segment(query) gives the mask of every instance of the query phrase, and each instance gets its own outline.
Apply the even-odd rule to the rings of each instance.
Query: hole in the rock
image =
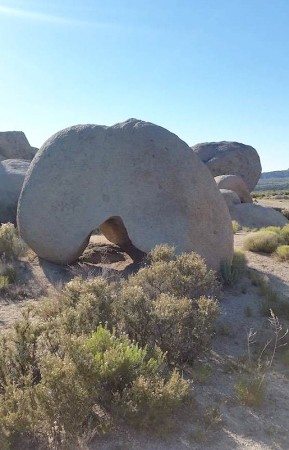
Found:
[[[123,221],[120,216],[112,216],[104,222],[96,229],[91,233],[90,241],[81,258],[82,261],[93,264],[110,264],[120,262],[132,263],[127,260],[131,259],[133,263],[138,263],[144,258],[145,253],[133,246],[129,237]]]

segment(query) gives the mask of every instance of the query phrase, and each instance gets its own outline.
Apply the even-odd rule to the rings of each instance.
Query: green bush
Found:
[[[289,261],[289,245],[280,245],[276,250],[276,254],[279,260],[284,261]]]
[[[289,224],[285,225],[281,230],[281,236],[283,237],[284,243],[285,244],[289,245]]]
[[[203,259],[195,253],[189,253],[176,256],[171,252],[170,257],[167,250],[165,253],[165,260],[160,260],[159,257],[154,262],[154,252],[151,253],[152,263],[146,267],[142,268],[134,275],[129,278],[128,284],[133,285],[140,286],[151,299],[155,298],[161,293],[166,293],[174,295],[178,297],[187,297],[193,299],[199,298],[200,296],[217,297],[220,292],[220,286],[216,279],[216,275],[213,271],[208,269]],[[158,247],[158,256],[160,252]]]
[[[173,371],[171,377],[167,380],[158,376],[151,378],[140,376],[133,382],[131,387],[123,390],[122,395],[115,395],[115,403],[119,409],[118,414],[120,414],[135,425],[142,429],[148,425],[151,432],[152,426],[160,424],[160,421],[166,423],[166,421],[177,407],[187,397],[189,390],[189,383],[184,380],[177,371]]]
[[[221,262],[221,274],[222,280],[224,285],[228,285],[229,286],[233,285],[239,281],[243,274],[246,266],[246,258],[243,252],[239,250],[235,250],[234,253],[233,257],[232,264],[230,264],[226,261]]]
[[[278,234],[273,231],[267,231],[263,230],[262,232],[261,230],[250,234],[244,239],[244,248],[253,252],[273,253],[277,248],[279,243],[279,239]]]
[[[0,256],[4,257],[7,259],[11,259],[19,257],[24,255],[27,250],[26,244],[22,241],[18,234],[17,230],[12,223],[1,224],[3,225],[0,228]]]
[[[232,224],[233,232],[235,235],[240,229],[241,228],[239,224],[236,220],[232,220]]]

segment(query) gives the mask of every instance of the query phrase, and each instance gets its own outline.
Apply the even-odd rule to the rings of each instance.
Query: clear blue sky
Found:
[[[207,141],[234,140],[252,145],[259,151],[264,171],[288,169],[289,163],[289,0],[73,0],[0,0],[0,131],[23,130],[33,146],[40,146],[53,133],[65,127],[81,123],[92,123],[109,125],[134,117],[164,126],[191,145]]]

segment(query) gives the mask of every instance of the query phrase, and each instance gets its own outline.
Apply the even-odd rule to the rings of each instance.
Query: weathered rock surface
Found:
[[[259,156],[256,150],[251,146],[235,142],[222,141],[220,142],[211,142],[198,144],[191,147],[193,150],[206,165],[210,170],[214,177],[221,175],[239,175],[245,182],[250,193],[254,189],[260,177],[262,169]]]
[[[236,204],[240,204],[241,202],[240,198],[239,198],[237,193],[233,191],[225,189],[220,189],[220,191],[228,207],[229,207]]]
[[[253,204],[242,204],[238,205],[234,205],[229,208],[232,219],[237,221],[240,225],[252,228],[259,228],[269,226],[279,226],[281,227],[287,224],[288,222],[284,215],[272,208]]]
[[[110,127],[94,125],[78,125],[60,131],[46,141],[32,162],[20,197],[18,211],[18,224],[21,236],[40,257],[58,263],[71,263],[81,255],[93,230],[100,227],[107,238],[121,246],[132,244],[141,251],[148,252],[157,244],[166,243],[175,246],[177,252],[195,251],[204,257],[210,267],[218,270],[221,260],[232,258],[233,239],[230,215],[222,196],[207,168],[182,140],[167,130],[151,123],[132,119]]]
[[[31,147],[25,135],[22,131],[7,131],[5,132],[0,132],[0,156],[1,160],[6,159],[13,159],[32,160],[36,153],[38,149],[34,147]]]
[[[215,177],[215,180],[217,185],[219,189],[224,189],[234,191],[238,196],[242,204],[243,203],[252,203],[252,199],[247,187],[245,183],[241,177],[237,175],[222,175]]]
[[[9,222],[16,223],[17,204],[27,170],[28,170],[30,163],[29,161],[17,160],[12,159],[8,160],[0,161],[0,222],[3,223]]]

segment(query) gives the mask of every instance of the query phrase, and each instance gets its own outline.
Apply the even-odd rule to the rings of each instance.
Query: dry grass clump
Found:
[[[232,220],[232,224],[233,232],[235,235],[240,229],[241,228],[239,224],[236,220]]]
[[[280,245],[276,250],[276,255],[279,260],[284,261],[289,261],[289,245]]]
[[[270,308],[270,315],[268,319],[269,324],[272,335],[268,339],[261,347],[260,351],[257,354],[252,352],[252,346],[257,344],[257,332],[251,329],[247,332],[247,348],[248,350],[247,361],[245,365],[246,371],[246,376],[241,377],[235,385],[235,389],[238,400],[243,404],[254,407],[259,406],[263,401],[265,396],[267,384],[266,381],[266,375],[271,369],[278,350],[286,345],[285,339],[288,333],[288,329],[284,329],[275,313]]]
[[[12,223],[1,224],[3,225],[0,228],[0,256],[6,259],[15,259],[25,254],[27,250],[27,246],[26,245],[19,236],[17,230]]]
[[[284,246],[289,245],[289,223],[282,228],[275,226],[271,226],[263,228],[256,232],[249,234],[244,240],[244,248],[251,251],[256,252],[272,253],[276,251],[278,257],[280,252],[280,254],[285,255],[286,251],[285,249],[278,250],[279,248]],[[285,260],[286,259],[278,258],[281,260]]]
[[[276,232],[272,231],[261,230],[256,232],[252,233],[245,237],[244,242],[244,246],[245,250],[250,250],[248,251],[256,252],[273,253],[278,246],[279,242],[278,234]]]
[[[121,420],[143,427],[165,426],[166,418],[183,403],[189,393],[189,384],[175,368],[177,364],[194,361],[197,356],[209,348],[219,307],[215,298],[220,289],[213,272],[207,269],[203,260],[196,254],[175,256],[172,248],[164,246],[156,248],[146,266],[127,280],[112,282],[100,277],[84,280],[77,278],[67,284],[58,298],[49,299],[36,309],[31,309],[19,323],[0,342],[0,435],[4,448],[22,443],[26,437],[32,436],[43,448],[77,448],[84,434],[103,431],[115,421]]]

